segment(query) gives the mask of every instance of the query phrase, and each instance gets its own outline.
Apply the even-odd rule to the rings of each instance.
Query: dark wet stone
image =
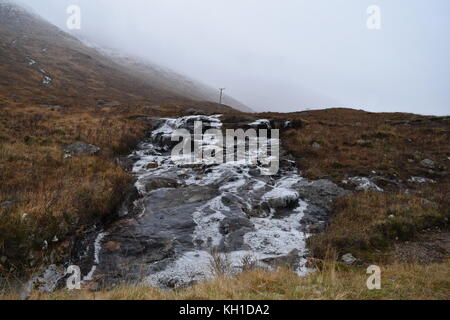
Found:
[[[327,209],[330,209],[330,206],[335,199],[342,196],[349,194],[350,192],[341,188],[332,182],[328,180],[318,180],[313,182],[306,181],[302,181],[296,191],[298,191],[300,198],[316,206]]]
[[[219,229],[221,233],[221,234],[225,235],[234,232],[243,228],[253,229],[254,227],[253,223],[247,218],[245,217],[227,217],[220,222],[220,226]]]
[[[64,148],[64,151],[69,155],[73,157],[87,156],[91,156],[97,154],[101,150],[99,147],[89,144],[82,142],[76,142]]]
[[[225,252],[235,251],[248,250],[250,249],[248,245],[246,243],[245,245],[244,236],[248,233],[254,231],[254,228],[244,227],[236,231],[229,233],[224,236],[220,245],[219,248],[220,251]]]

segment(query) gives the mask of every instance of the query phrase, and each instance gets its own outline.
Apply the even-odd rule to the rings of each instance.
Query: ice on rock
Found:
[[[204,121],[209,128],[222,128],[220,116],[189,116],[176,119],[166,119],[152,134],[150,140],[140,144],[139,149],[129,156],[135,160],[133,172],[137,179],[136,185],[142,196],[146,197],[145,180],[152,177],[165,177],[176,179],[182,188],[199,187],[210,187],[218,191],[218,196],[199,203],[190,214],[195,224],[192,234],[192,247],[179,251],[173,256],[149,265],[149,272],[144,279],[146,284],[161,287],[176,287],[183,286],[212,277],[211,266],[211,252],[221,247],[226,236],[221,233],[221,223],[225,219],[247,219],[249,224],[253,224],[255,228],[246,228],[240,235],[240,244],[235,251],[230,251],[225,254],[232,269],[236,272],[242,271],[244,257],[252,256],[262,265],[270,267],[264,260],[281,258],[298,250],[300,263],[297,270],[298,274],[304,274],[305,270],[302,256],[306,251],[306,234],[301,231],[301,221],[308,204],[299,200],[299,194],[296,190],[296,186],[303,179],[295,169],[281,170],[278,176],[266,177],[255,173],[255,167],[243,162],[217,164],[212,166],[205,164],[198,166],[179,166],[172,159],[169,150],[161,150],[158,142],[160,137],[170,138],[175,129],[186,128],[192,132],[194,121]],[[273,210],[282,209],[283,215],[264,217],[251,217],[246,215],[246,210],[264,202],[269,203]],[[101,245],[104,235],[99,235],[95,242],[94,266],[86,279],[92,278],[100,262]],[[203,149],[211,147],[207,141],[201,145]],[[269,120],[261,120],[258,125]]]

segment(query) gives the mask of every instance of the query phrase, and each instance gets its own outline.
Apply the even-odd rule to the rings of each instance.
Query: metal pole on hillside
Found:
[[[220,95],[219,104],[222,104],[223,91],[227,89],[225,88],[221,88],[219,89],[220,91]]]

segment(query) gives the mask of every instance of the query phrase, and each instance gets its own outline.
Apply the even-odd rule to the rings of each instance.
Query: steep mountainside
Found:
[[[101,46],[81,35],[75,34],[76,37],[89,47],[95,49],[104,55],[110,58],[116,63],[126,68],[131,71],[132,69],[134,75],[140,78],[158,88],[176,93],[187,98],[199,101],[211,101],[216,102],[219,97],[218,90],[210,87],[200,82],[177,73],[172,70],[142,58],[121,53],[117,50],[112,49]],[[225,94],[223,97],[223,104],[244,112],[253,112],[253,110],[232,97]]]
[[[2,1],[0,5],[0,74],[0,102],[12,102],[68,106],[119,105],[117,104],[136,105],[185,104],[192,107],[219,105],[207,101],[216,101],[206,94],[201,86],[171,72],[165,72],[155,67],[144,67],[106,56],[101,52],[87,46],[76,38],[66,33],[35,15],[18,6]]]

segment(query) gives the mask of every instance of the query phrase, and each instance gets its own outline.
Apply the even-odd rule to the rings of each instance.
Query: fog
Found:
[[[214,87],[225,87],[227,93],[255,110],[286,112],[340,106],[376,111],[393,111],[440,115],[449,114],[450,100],[449,80],[450,76],[450,1],[446,0],[307,0],[87,0],[21,0],[46,19],[67,31],[67,7],[73,3],[81,7],[81,34],[100,44],[151,60]],[[367,8],[375,3],[381,10],[381,30],[372,30],[367,27]]]

